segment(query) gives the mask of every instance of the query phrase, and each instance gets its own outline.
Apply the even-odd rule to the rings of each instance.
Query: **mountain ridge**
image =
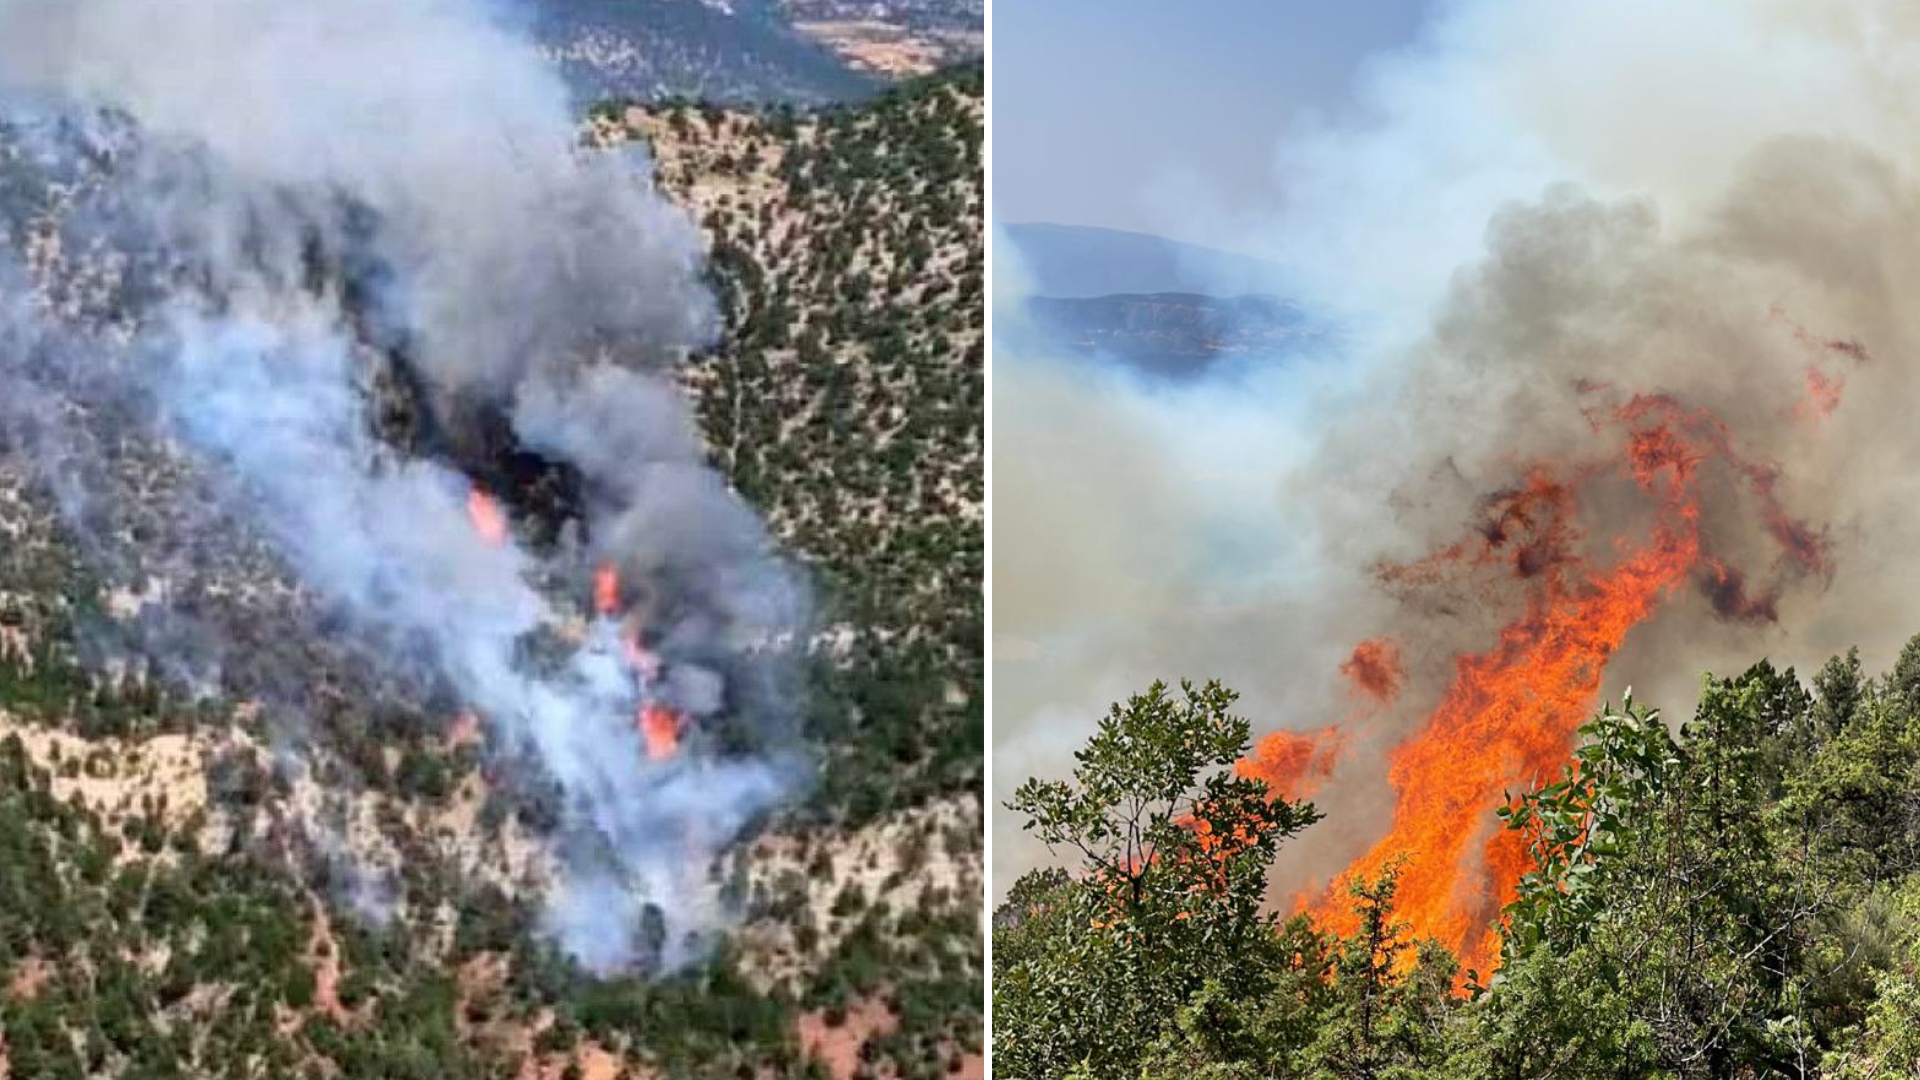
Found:
[[[1267,293],[1217,297],[1194,293],[1163,292],[1140,294],[1121,293],[1089,298],[1034,297],[1027,300],[1024,312],[1047,344],[1088,358],[1113,358],[1149,374],[1172,378],[1197,377],[1218,364],[1238,359],[1281,358],[1319,341],[1324,335],[1295,303]]]
[[[1026,295],[1068,299],[1083,299],[1116,294],[1191,293],[1215,296],[1281,292],[1287,275],[1281,266],[1255,257],[1141,232],[1095,226],[1027,222],[997,224],[1013,256],[1011,266]]]

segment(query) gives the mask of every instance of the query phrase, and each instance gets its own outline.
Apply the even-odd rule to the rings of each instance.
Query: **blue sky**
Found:
[[[1241,216],[1278,202],[1283,186],[1277,145],[1288,127],[1316,114],[1337,116],[1352,108],[1354,77],[1369,55],[1408,44],[1416,35],[1431,0],[1014,0],[994,8],[994,217],[1003,222],[1045,221],[1124,228],[1219,244],[1223,238],[1191,235],[1177,208],[1183,198],[1205,199],[1215,211]]]

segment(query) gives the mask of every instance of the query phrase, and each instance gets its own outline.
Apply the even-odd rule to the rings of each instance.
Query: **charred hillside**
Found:
[[[606,475],[482,393],[444,394],[420,342],[394,330],[375,299],[382,276],[331,222],[316,223],[291,295],[346,296],[370,437],[387,453],[468,478],[467,509],[491,499],[513,546],[542,561],[534,590],[555,616],[514,643],[514,662],[560,684],[602,633],[663,697],[676,671],[714,673],[724,691],[700,710],[706,674],[680,685],[672,751],[724,764],[790,752],[807,763],[797,804],[764,808],[675,889],[712,909],[643,912],[632,962],[595,977],[556,943],[548,894],[574,865],[564,793],[433,665],[413,663],[405,641],[359,637],[353,612],[304,579],[296,560],[174,441],[146,433],[152,402],[104,391],[121,368],[73,368],[44,340],[0,339],[0,366],[43,398],[10,402],[0,444],[0,990],[1,1076],[719,1076],[850,1072],[858,1060],[888,1060],[901,1075],[931,1077],[977,1068],[980,1043],[980,90],[977,74],[919,83],[868,105],[817,113],[671,108],[603,111],[589,135],[645,134],[669,198],[695,212],[718,290],[717,335],[682,371],[699,445],[815,592],[809,631],[785,643],[693,632],[718,620],[702,563],[622,546]],[[0,303],[55,312],[89,342],[126,340],[147,304],[204,283],[187,267],[142,257],[75,207],[110,206],[122,142],[29,124],[0,129],[0,227],[22,265],[0,275]],[[442,515],[419,506],[406,527],[496,551],[487,513]],[[662,372],[675,360],[669,347],[630,366]],[[609,546],[620,560],[576,557]]]

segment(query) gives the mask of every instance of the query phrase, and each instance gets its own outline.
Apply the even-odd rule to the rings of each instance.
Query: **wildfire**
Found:
[[[620,584],[617,569],[611,564],[602,564],[595,570],[593,586],[594,606],[596,613],[604,617],[617,614],[620,604]]]
[[[662,761],[672,757],[678,750],[683,724],[682,717],[675,711],[657,702],[650,701],[642,706],[638,718],[638,727],[643,739],[647,755],[652,761]]]
[[[635,718],[635,725],[641,736],[648,759],[657,762],[669,759],[677,753],[685,722],[681,714],[659,702],[648,698],[641,706]],[[639,627],[630,621],[620,629],[623,658],[645,686],[659,676],[661,666],[660,658],[641,643]],[[613,618],[619,614],[621,605],[621,585],[617,569],[612,563],[602,563],[595,570],[593,578],[593,604],[596,614],[603,618]]]
[[[665,761],[677,754],[686,720],[679,712],[650,698],[640,706],[634,721],[649,761]],[[475,533],[492,546],[507,543],[509,523],[501,503],[476,485],[469,492],[467,511]],[[620,628],[623,657],[643,686],[657,678],[661,669],[661,658],[642,644],[639,627],[630,622]],[[592,584],[592,602],[595,615],[608,620],[619,616],[621,607],[621,583],[616,565],[604,562],[595,568]],[[450,739],[455,742],[477,737],[478,719],[469,711],[456,720]]]
[[[1431,937],[1457,952],[1466,968],[1489,972],[1497,956],[1497,913],[1514,896],[1527,864],[1521,837],[1497,828],[1493,812],[1510,788],[1557,773],[1598,693],[1604,668],[1631,630],[1692,580],[1724,618],[1771,619],[1777,584],[1755,597],[1738,569],[1703,549],[1699,476],[1710,462],[1722,463],[1744,481],[1781,553],[1775,575],[1826,571],[1826,537],[1787,515],[1776,499],[1777,469],[1739,459],[1719,418],[1661,395],[1643,395],[1588,415],[1597,430],[1624,429],[1619,459],[1576,468],[1535,465],[1517,487],[1486,499],[1483,520],[1474,538],[1440,549],[1419,562],[1382,567],[1384,582],[1415,587],[1462,573],[1489,571],[1521,584],[1525,605],[1489,649],[1455,658],[1450,684],[1424,724],[1389,753],[1389,781],[1397,800],[1389,831],[1320,893],[1296,900],[1322,928],[1348,934],[1358,928],[1346,896],[1349,881],[1377,876],[1392,860],[1405,855],[1395,912],[1420,937]],[[1585,534],[1575,518],[1583,485],[1605,476],[1626,477],[1653,505],[1652,521],[1639,536],[1618,539],[1604,565],[1581,550]],[[1301,798],[1323,780],[1340,752],[1341,732],[1330,728],[1315,734],[1283,733],[1264,739],[1240,771],[1265,778],[1282,797]],[[1362,643],[1341,669],[1361,693],[1386,701],[1401,685],[1396,651],[1378,641]]]
[[[1844,370],[1831,373],[1825,366],[1836,358],[1839,363],[1863,364],[1872,358],[1862,342],[1849,338],[1823,338],[1812,333],[1791,319],[1779,307],[1770,310],[1771,319],[1786,326],[1791,337],[1815,356],[1804,368],[1804,396],[1793,408],[1794,417],[1805,422],[1816,423],[1832,415],[1839,405],[1846,379]]]
[[[1256,746],[1252,755],[1238,762],[1235,769],[1239,775],[1262,780],[1273,797],[1295,800],[1310,797],[1330,775],[1344,745],[1344,734],[1336,727],[1327,727],[1311,733],[1280,731],[1263,736]]]
[[[508,520],[501,504],[492,496],[476,485],[471,489],[467,503],[468,516],[477,535],[490,546],[501,546],[507,542],[509,534]]]
[[[1839,405],[1844,382],[1844,376],[1826,374],[1818,366],[1809,364],[1804,373],[1806,397],[1796,409],[1796,417],[1811,421],[1818,421],[1832,415]]]
[[[1341,664],[1340,670],[1351,682],[1356,691],[1381,703],[1390,702],[1397,694],[1404,677],[1398,650],[1392,642],[1384,639],[1362,641],[1355,647],[1349,659]]]

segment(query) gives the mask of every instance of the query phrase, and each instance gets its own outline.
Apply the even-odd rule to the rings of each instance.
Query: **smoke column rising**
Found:
[[[1648,613],[1615,644],[1596,642],[1602,670],[1566,669],[1588,708],[1626,688],[1684,718],[1703,669],[1728,676],[1763,655],[1805,671],[1854,643],[1881,664],[1920,626],[1920,587],[1906,555],[1920,539],[1920,444],[1907,435],[1920,333],[1902,299],[1918,284],[1916,131],[1904,107],[1920,89],[1920,18],[1902,5],[1746,3],[1582,5],[1467,2],[1442,7],[1419,47],[1379,61],[1362,89],[1365,120],[1295,137],[1279,151],[1290,209],[1271,228],[1270,253],[1294,269],[1284,289],[1345,327],[1348,353],[1167,390],[996,343],[997,460],[1019,462],[996,486],[997,591],[1022,595],[997,621],[996,775],[1057,774],[1103,704],[1158,676],[1220,677],[1243,691],[1257,730],[1342,727],[1342,760],[1314,797],[1331,816],[1283,854],[1275,900],[1349,865],[1388,832],[1399,793],[1386,782],[1395,751],[1438,719],[1469,658],[1491,656],[1557,573],[1576,598],[1659,536],[1698,539],[1681,574],[1647,594]],[[1425,575],[1393,572],[1552,523],[1560,530],[1537,566],[1520,557]],[[1357,699],[1339,669],[1357,644],[1394,642],[1406,679],[1389,703]],[[1120,432],[1135,468],[1109,479],[1057,431]],[[1506,519],[1537,467],[1570,486],[1566,514]],[[1126,588],[1065,592],[1080,552],[1103,544]],[[1533,781],[1532,765],[1490,740],[1473,768],[1515,789]],[[996,838],[997,882],[1043,858],[1004,821]],[[1675,455],[1644,483],[1632,471],[1659,429],[1705,451]],[[1108,508],[1081,521],[1047,513],[1046,476],[1066,477],[1077,504]],[[1067,387],[1029,417],[1019,398],[1046,385]],[[1139,516],[1146,536],[1115,547],[1103,538]],[[1683,474],[1692,509],[1671,507],[1665,495]],[[1026,515],[1041,515],[1051,533],[1024,533]]]
[[[26,342],[0,358],[0,391],[14,401],[80,385],[188,449],[223,506],[258,531],[368,649],[450,688],[490,726],[490,753],[529,759],[560,788],[566,808],[549,926],[578,958],[601,970],[683,960],[720,918],[705,881],[708,862],[755,816],[783,799],[803,776],[777,656],[806,623],[805,594],[753,515],[705,465],[695,429],[666,369],[714,336],[715,306],[699,280],[702,252],[693,226],[650,187],[638,156],[584,151],[559,79],[478,0],[196,0],[0,0],[0,99],[26,127],[60,131],[37,149],[51,163],[106,162],[107,193],[84,207],[67,245],[118,244],[159,288],[116,292],[103,329],[75,327],[53,303],[8,302],[6,340]],[[583,520],[550,546],[488,541],[467,520],[475,482],[447,459],[376,438],[381,369],[403,362],[424,403],[426,424],[455,446],[480,442],[476,416],[504,416],[516,443],[577,475]],[[752,702],[753,750],[702,748],[652,761],[634,724],[642,699],[660,701],[695,723]],[[631,611],[603,611],[559,661],[532,660],[528,643],[578,615],[554,600],[552,582],[582,582],[598,567],[650,598]],[[622,619],[643,622],[656,660],[638,677],[623,645]],[[21,446],[49,448],[48,435],[8,408],[8,426]],[[650,941],[641,932],[649,906],[665,921]],[[85,441],[64,440],[63,458],[88,458]]]

